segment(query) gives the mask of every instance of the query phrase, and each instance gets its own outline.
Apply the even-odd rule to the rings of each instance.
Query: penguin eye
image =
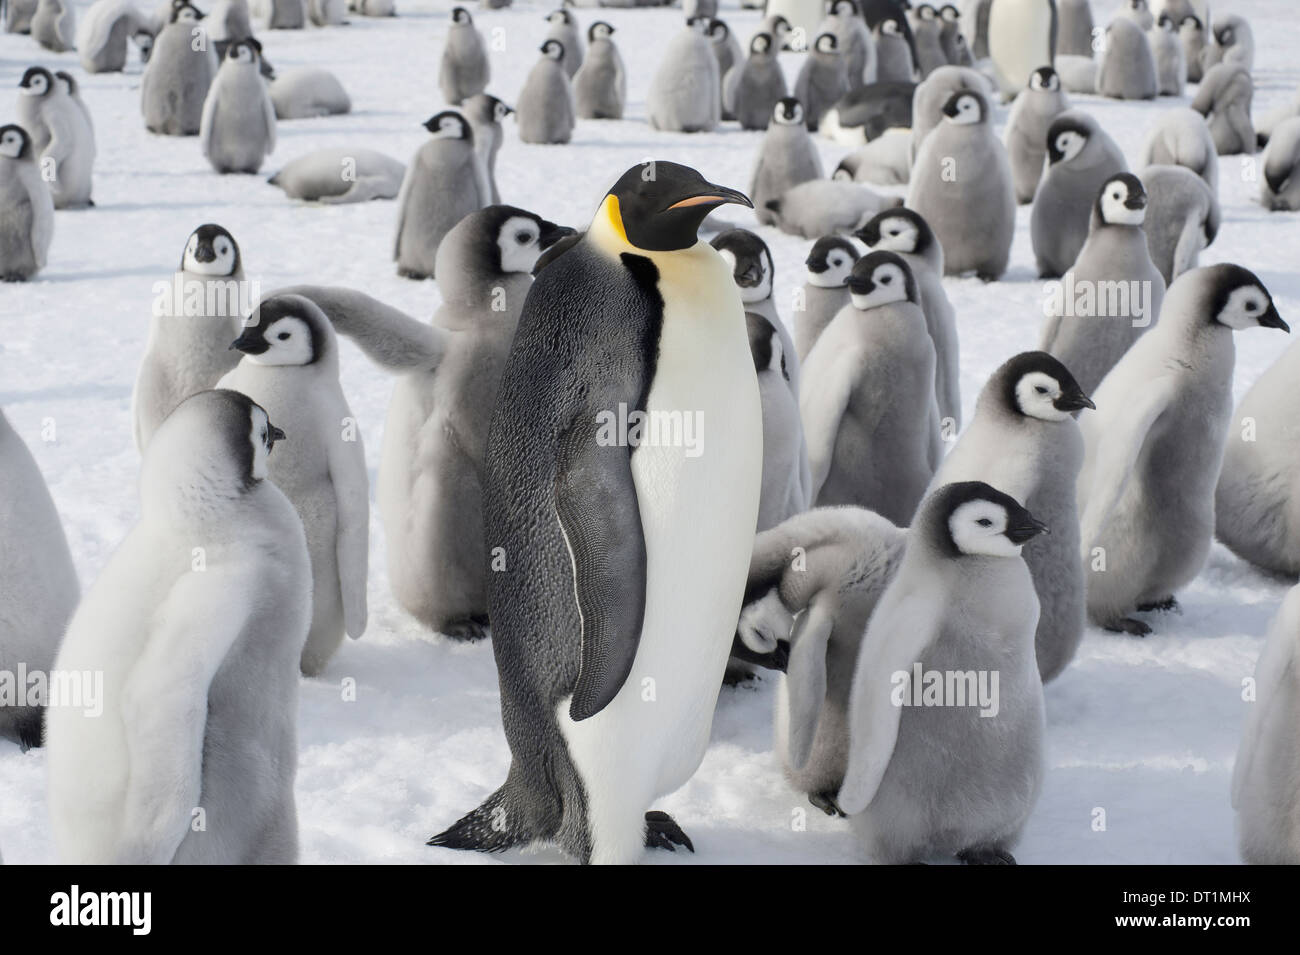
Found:
[[[1258,304],[1253,299],[1245,304],[1245,310],[1248,312],[1255,312],[1258,308]]]
[[[1048,389],[1044,386],[1038,385],[1040,386],[1035,386],[1035,392],[1041,395],[1045,395],[1048,393]]]
[[[889,285],[892,281],[892,276],[886,275],[881,277],[880,281],[882,285]]]
[[[285,341],[291,338],[291,333],[287,332],[282,332],[277,335],[277,339],[281,341]]]
[[[976,523],[980,526],[986,528],[992,526],[992,521],[987,518],[979,518]]]

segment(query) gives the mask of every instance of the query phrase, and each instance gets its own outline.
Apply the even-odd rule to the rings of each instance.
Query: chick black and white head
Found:
[[[915,16],[918,21],[928,21],[937,19],[938,15],[938,11],[932,4],[922,4],[917,7]]]
[[[233,236],[222,226],[212,223],[199,226],[189,237],[182,256],[181,270],[206,276],[225,277],[234,275],[241,267],[240,250]]]
[[[331,351],[332,333],[328,320],[316,305],[302,296],[285,294],[272,296],[262,301],[246,319],[240,336],[231,343],[230,349],[240,351],[251,363],[268,366],[304,366],[316,364]]]
[[[500,274],[517,273],[530,274],[542,253],[560,239],[573,233],[572,229],[558,225],[528,211],[511,206],[494,205],[471,215],[482,219],[481,234],[490,241],[484,244],[488,254],[487,265]]]
[[[31,159],[31,139],[28,133],[20,126],[16,124],[7,124],[0,127],[0,157],[15,160]]]
[[[857,261],[851,270],[847,283],[853,306],[860,310],[867,310],[902,302],[917,303],[917,293],[914,277],[907,263],[896,253],[885,251],[873,251]]]
[[[454,24],[461,25],[472,25],[472,18],[468,10],[461,6],[455,6],[451,12],[451,19]]]
[[[1113,226],[1140,226],[1144,223],[1148,199],[1144,186],[1138,177],[1126,172],[1114,175],[1103,184],[1094,206],[1096,214],[1103,224]]]
[[[1156,22],[1160,32],[1171,34],[1177,32],[1178,27],[1173,17],[1166,12],[1162,11]]]
[[[209,515],[214,504],[240,498],[267,477],[269,456],[276,444],[287,436],[269,420],[266,410],[241,392],[223,389],[198,392],[182,401],[159,426],[146,450],[142,467],[142,498],[147,512],[163,507],[174,515],[179,511]]]
[[[1094,403],[1082,390],[1073,375],[1057,358],[1043,351],[1029,351],[1014,356],[996,370],[990,380],[990,391],[1003,408],[1014,414],[1051,422],[1062,421],[1084,408],[1095,409]]]
[[[561,8],[551,12],[544,19],[551,24],[571,24],[573,20],[572,14],[567,10]]]
[[[709,36],[712,21],[712,17],[701,15],[695,15],[686,19],[686,28],[701,36]]]
[[[944,485],[934,491],[922,503],[915,526],[917,531],[926,534],[941,552],[952,558],[977,557],[1010,558],[1020,557],[1024,543],[1049,529],[1011,496],[983,482],[971,481]]]
[[[1054,164],[1072,161],[1085,149],[1092,134],[1092,129],[1084,122],[1073,116],[1063,116],[1056,119],[1049,126],[1046,139],[1049,160],[1049,164]]]
[[[771,297],[773,288],[774,266],[770,251],[765,242],[756,234],[746,229],[730,229],[719,234],[711,242],[731,268],[734,280],[740,292],[742,302],[749,304],[764,301]]]
[[[256,67],[260,66],[261,46],[260,42],[252,38],[248,38],[232,42],[226,51],[226,60],[244,66],[252,66]]]
[[[942,6],[939,12],[941,19],[947,23],[956,24],[960,22],[960,10],[954,5],[950,3]]]
[[[821,33],[816,38],[814,42],[814,48],[816,52],[824,54],[839,54],[838,41],[835,35],[831,33]]]
[[[895,207],[879,213],[853,234],[869,247],[880,250],[911,254],[924,255],[937,243],[933,231],[924,218],[917,211],[904,207]]]
[[[781,15],[774,16],[769,25],[776,41],[779,45],[788,34],[792,31],[792,27],[788,19]]]
[[[756,372],[760,375],[769,372],[780,374],[788,383],[789,374],[781,338],[772,324],[766,317],[753,312],[746,312],[746,321],[750,348]]]
[[[56,89],[56,81],[54,76],[48,69],[38,66],[27,68],[23,74],[19,84],[20,94],[35,97],[44,97]]]
[[[614,27],[607,22],[598,20],[592,23],[589,27],[587,33],[588,42],[593,42],[600,40],[608,39],[616,32]]]
[[[186,0],[173,0],[170,23],[198,21],[205,18],[205,14]]]
[[[1055,92],[1060,90],[1060,78],[1052,66],[1043,66],[1032,71],[1029,76],[1028,89],[1036,91]]]
[[[546,39],[539,49],[545,59],[549,59],[555,62],[562,62],[565,56],[565,47],[561,41],[554,39]]]
[[[841,236],[831,235],[817,239],[805,261],[808,282],[816,287],[825,288],[842,288],[847,284],[849,276],[860,255],[854,244]]]
[[[802,104],[796,97],[783,97],[775,104],[773,112],[773,120],[776,125],[783,126],[795,126],[802,127],[804,123],[804,110]]]
[[[1207,306],[1206,312],[1212,322],[1236,330],[1258,327],[1274,328],[1289,332],[1289,326],[1280,316],[1270,295],[1260,279],[1251,271],[1235,264],[1220,264],[1193,270],[1175,281],[1174,286],[1180,285],[1184,280],[1199,285]]]
[[[709,22],[708,31],[710,36],[715,43],[721,43],[726,41],[730,34],[730,29],[724,21],[716,18],[711,18]]]
[[[988,108],[987,102],[981,94],[975,91],[963,89],[953,93],[945,103],[942,110],[946,122],[964,126],[977,125],[986,120]]]
[[[470,125],[462,114],[454,110],[444,110],[430,117],[423,125],[430,133],[434,139],[452,141],[461,140],[472,143],[473,137]]]
[[[772,37],[769,33],[763,32],[759,32],[752,37],[749,44],[749,52],[752,54],[766,54],[771,50],[772,44]]]
[[[898,20],[893,17],[887,17],[879,21],[877,28],[881,34],[889,36],[901,36],[901,29]]]
[[[1180,33],[1184,33],[1188,35],[1199,34],[1203,31],[1203,24],[1199,17],[1189,14],[1183,17],[1179,24]]]
[[[842,19],[847,19],[858,16],[858,9],[855,0],[832,0],[829,11],[830,15],[838,17]]]

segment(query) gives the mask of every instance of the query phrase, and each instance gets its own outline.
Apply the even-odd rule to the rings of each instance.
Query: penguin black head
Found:
[[[1048,421],[1062,421],[1083,408],[1095,409],[1095,404],[1082,390],[1069,370],[1054,356],[1042,351],[1030,351],[1014,356],[995,371],[991,379],[1006,408],[1016,414]]]
[[[959,125],[975,125],[984,121],[988,114],[988,104],[983,95],[973,90],[963,89],[953,93],[944,104],[942,111],[946,121]]]
[[[234,63],[257,66],[261,56],[261,42],[250,37],[232,42],[229,46],[226,53],[226,59]]]
[[[1072,161],[1085,148],[1093,130],[1084,122],[1074,116],[1063,116],[1056,119],[1049,125],[1046,142],[1050,164]]]
[[[1029,89],[1039,91],[1058,91],[1060,87],[1060,78],[1052,66],[1042,66],[1031,72],[1028,84]]]
[[[832,235],[817,239],[805,261],[808,272],[808,282],[814,286],[828,288],[840,288],[845,286],[854,265],[861,256],[852,242],[840,236]]]
[[[7,124],[0,127],[0,157],[17,160],[31,158],[31,139],[28,133],[20,126],[16,124]]]
[[[467,25],[472,24],[472,18],[467,9],[462,6],[455,6],[451,12],[451,19],[454,24],[463,25]]]
[[[233,236],[223,226],[209,223],[200,226],[189,236],[181,261],[181,270],[210,276],[233,276],[241,267],[240,250]]]
[[[711,245],[720,252],[732,267],[733,277],[741,293],[742,302],[751,303],[765,300],[771,297],[774,272],[774,265],[770,251],[765,242],[757,234],[745,229],[730,229],[721,233],[712,240]]]
[[[546,39],[539,49],[545,58],[558,62],[562,62],[565,56],[565,47],[560,41],[553,39]]]
[[[777,125],[788,126],[804,126],[804,111],[802,103],[795,97],[783,97],[776,102],[773,113],[773,120]]]
[[[937,18],[938,13],[934,6],[928,4],[922,4],[917,7],[916,15],[918,20],[925,21],[933,20]]]
[[[771,28],[773,33],[779,36],[791,32],[792,28],[790,22],[782,15],[776,15],[771,22]]]
[[[757,373],[778,372],[788,383],[789,375],[780,338],[770,321],[765,317],[756,313],[747,311],[745,316],[752,359]]]
[[[685,22],[687,29],[699,34],[707,36],[710,32],[712,19],[711,17],[702,15],[695,15],[687,18]]]
[[[462,114],[454,110],[445,110],[436,114],[422,124],[432,135],[434,139],[473,141],[472,131],[468,122]]]
[[[899,22],[896,18],[891,16],[880,20],[877,28],[881,34],[889,36],[901,36],[901,28]]]
[[[328,320],[315,304],[298,295],[274,295],[261,302],[245,320],[243,331],[230,345],[230,349],[240,351],[256,364],[272,366],[304,366],[316,363],[325,353],[329,339]]]
[[[716,18],[710,18],[708,31],[711,38],[716,42],[721,42],[727,39],[730,33],[730,29],[724,21]]]
[[[547,15],[544,19],[548,22],[555,24],[562,23],[568,25],[573,23],[573,16],[567,9],[560,8]]]
[[[873,251],[856,262],[851,270],[847,283],[853,306],[861,311],[906,301],[914,304],[918,301],[914,277],[907,263],[896,253],[888,251]]]
[[[1234,24],[1230,22],[1215,27],[1213,31],[1216,39],[1220,46],[1227,47],[1232,45],[1235,40]]]
[[[187,21],[195,21],[204,19],[205,15],[194,6],[186,0],[173,0],[171,14],[169,22],[173,23]]]
[[[1148,198],[1144,187],[1140,179],[1131,173],[1124,172],[1113,175],[1103,185],[1094,204],[1094,211],[1103,224],[1112,225],[1140,226],[1144,223]]]
[[[38,66],[33,66],[25,70],[19,84],[21,93],[30,96],[41,97],[46,95],[55,89],[55,77],[48,69]]]
[[[202,391],[185,399],[166,417],[149,444],[142,470],[142,496],[147,506],[180,493],[183,508],[198,491],[198,496],[209,502],[215,497],[234,498],[253,489],[268,475],[268,458],[276,442],[287,439],[283,431],[271,423],[265,409],[241,392],[225,389]],[[182,481],[178,481],[178,469],[184,472]]]
[[[749,50],[751,54],[764,54],[769,52],[772,46],[772,37],[769,33],[763,32],[759,32],[750,39]]]
[[[955,24],[959,22],[960,18],[960,12],[958,8],[952,4],[946,4],[941,7],[939,12],[941,19],[948,23]]]
[[[838,45],[838,41],[835,35],[831,33],[822,33],[815,38],[814,45],[814,50],[819,53],[830,54],[836,54],[839,52]]]
[[[589,42],[594,42],[601,39],[607,39],[616,32],[614,27],[605,21],[595,21],[589,27],[587,33],[587,38]]]
[[[698,242],[697,231],[704,218],[720,204],[731,203],[752,207],[752,202],[742,192],[708,182],[694,168],[663,160],[643,162],[627,170],[609,191],[601,208],[617,232],[634,247],[649,251],[671,251],[688,249]]]
[[[924,218],[915,210],[900,206],[880,212],[853,234],[870,248],[886,251],[924,255],[935,245],[936,241],[933,231]]]
[[[1277,311],[1271,296],[1260,280],[1253,272],[1235,264],[1220,264],[1192,271],[1186,281],[1202,281],[1208,283],[1210,304],[1209,317],[1211,321],[1236,330],[1254,327],[1276,328],[1288,332],[1290,328]]]
[[[55,77],[61,85],[65,92],[74,97],[79,94],[79,85],[75,78],[68,72],[60,70],[55,72]]]
[[[1173,18],[1166,12],[1162,11],[1157,21],[1157,25],[1162,31],[1169,32],[1174,32],[1177,28]]]
[[[923,533],[949,557],[958,558],[970,556],[1006,558],[1020,557],[1022,545],[1039,534],[1048,532],[1048,528],[1012,497],[983,482],[971,481],[943,485],[932,493],[921,505],[916,528]]]
[[[833,16],[838,16],[844,18],[855,16],[859,13],[855,0],[832,0],[829,13]]]
[[[543,219],[534,213],[513,206],[491,205],[465,218],[472,221],[476,237],[481,236],[481,245],[487,258],[486,267],[495,274],[532,273],[542,253],[563,238],[574,234],[574,230]]]
[[[1195,14],[1187,14],[1181,20],[1179,26],[1180,30],[1191,28],[1194,32],[1201,32],[1203,29],[1202,21]]]

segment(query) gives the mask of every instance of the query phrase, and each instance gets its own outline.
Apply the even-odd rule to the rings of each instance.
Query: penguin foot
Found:
[[[21,751],[25,752],[33,748],[41,748],[42,741],[43,710],[38,709],[19,718],[16,722],[15,726],[17,738]]]
[[[731,658],[724,672],[723,682],[724,686],[734,687],[753,682],[758,674],[747,664]]]
[[[1108,632],[1125,633],[1139,637],[1143,637],[1153,632],[1151,626],[1141,621],[1131,618],[1122,618],[1104,627]]]
[[[957,853],[956,857],[963,865],[1017,865],[1016,860],[1008,851],[994,847],[982,847],[980,848],[968,848]]]
[[[647,848],[657,848],[675,851],[677,846],[683,846],[693,853],[695,850],[690,839],[667,813],[652,810],[645,813],[646,827],[645,844]]]
[[[424,280],[432,277],[430,276],[405,267],[398,267],[397,272],[400,277],[416,280]]]
[[[438,629],[441,633],[454,640],[466,642],[478,641],[488,636],[488,618],[484,616],[476,616],[453,621]]]
[[[835,800],[836,792],[832,791],[826,792],[812,793],[808,795],[809,802],[829,816],[837,816],[844,819],[846,815]]]
[[[1170,596],[1160,600],[1151,603],[1139,604],[1137,608],[1139,612],[1172,612],[1181,610],[1175,596]]]

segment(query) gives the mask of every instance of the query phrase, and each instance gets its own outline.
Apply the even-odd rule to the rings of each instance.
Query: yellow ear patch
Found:
[[[622,240],[630,245],[622,220],[618,197],[612,194],[606,197],[604,205],[607,218],[614,231]]]

